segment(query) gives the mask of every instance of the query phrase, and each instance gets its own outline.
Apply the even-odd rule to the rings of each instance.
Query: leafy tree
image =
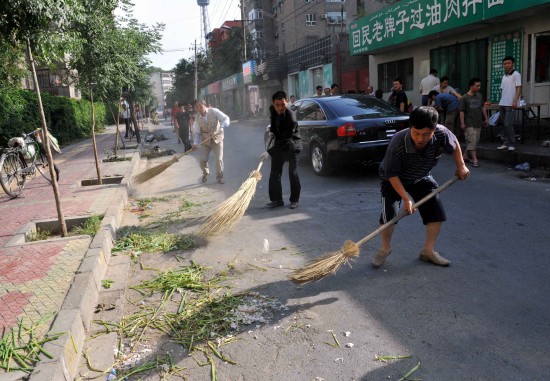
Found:
[[[167,93],[166,102],[168,105],[172,105],[175,101],[187,103],[192,103],[194,96],[195,69],[194,62],[183,59],[179,61],[174,69],[174,84],[171,90]]]
[[[25,68],[25,55],[23,46],[9,44],[6,40],[0,39],[0,88],[11,87],[19,87],[21,80],[27,76],[27,71]]]
[[[68,235],[64,216],[62,211],[58,186],[54,172],[53,161],[49,144],[47,124],[45,119],[35,67],[34,55],[42,62],[49,63],[63,61],[65,51],[72,51],[71,47],[77,43],[76,34],[71,31],[72,24],[83,17],[85,10],[79,0],[3,0],[0,4],[0,36],[9,44],[14,47],[25,45],[28,62],[32,73],[37,94],[42,126],[42,137],[49,164],[56,207],[62,236]]]
[[[207,82],[212,82],[217,81],[232,75],[242,70],[242,61],[243,57],[242,52],[242,29],[237,27],[233,28],[229,38],[222,43],[210,49],[209,54],[209,60],[207,74]]]
[[[76,80],[80,87],[85,89],[94,83],[93,92],[111,104],[118,104],[122,93],[131,99],[137,95],[142,104],[149,103],[147,89],[150,85],[144,79],[147,75],[147,62],[146,55],[160,50],[159,42],[163,25],[158,24],[150,28],[137,22],[132,16],[131,3],[126,0],[82,0],[87,8],[95,10],[77,23],[74,28],[79,32],[81,40],[80,49],[74,53],[70,62],[70,67],[76,70]],[[113,17],[114,10],[121,4],[124,14],[119,20]],[[116,134],[115,150],[118,145],[119,134]],[[95,165],[100,179],[99,166]],[[97,164],[97,150],[94,149]],[[133,109],[131,106],[132,117],[134,120]],[[116,118],[117,126],[118,133],[118,118]],[[116,116],[121,111],[117,109]]]

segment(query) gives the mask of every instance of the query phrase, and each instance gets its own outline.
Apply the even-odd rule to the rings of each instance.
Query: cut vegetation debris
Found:
[[[215,359],[217,358],[224,363],[235,364],[234,360],[227,358],[221,351],[221,347],[236,340],[235,334],[245,329],[242,325],[268,323],[275,312],[288,309],[279,302],[256,293],[244,293],[233,295],[220,283],[226,278],[226,274],[222,272],[207,276],[208,269],[196,263],[176,269],[159,273],[152,279],[130,288],[148,296],[147,303],[139,306],[137,311],[123,318],[117,323],[98,321],[94,322],[105,327],[103,333],[117,332],[121,343],[116,366],[119,375],[135,374],[138,368],[142,372],[154,370],[153,364],[146,363],[141,359],[149,356],[140,356],[140,351],[145,351],[145,345],[156,335],[167,335],[170,341],[180,344],[191,355],[201,354],[207,358],[202,363],[196,358],[197,364],[211,366],[212,379],[215,379],[216,368]]]
[[[195,241],[189,236],[164,232],[164,233],[147,231],[144,229],[136,227],[130,227],[124,230],[122,237],[117,240],[112,250],[114,252],[160,252],[164,253],[177,250],[185,250],[193,248],[195,245]]]
[[[221,272],[206,282],[205,277],[205,272],[207,269],[193,262],[191,266],[186,266],[176,270],[171,270],[159,273],[154,279],[142,282],[141,284],[131,288],[143,294],[146,290],[149,295],[155,292],[160,292],[164,293],[177,291],[181,292],[185,290],[198,291],[207,291],[215,287],[219,287],[219,283],[227,277]]]
[[[16,327],[12,327],[8,331],[5,327],[0,338],[0,368],[7,372],[16,371],[22,371],[27,373],[31,373],[42,355],[52,360],[53,356],[43,348],[46,343],[57,339],[62,333],[52,336],[47,335],[43,338],[39,339],[35,337],[37,329],[46,322],[51,320],[52,316],[48,315],[40,320],[37,324],[30,327],[26,327],[20,318]]]
[[[397,381],[404,381],[409,380],[413,381],[412,380],[408,378],[415,372],[418,370],[421,364],[421,363],[419,360],[418,363],[412,368],[401,378]]]
[[[401,356],[394,356],[386,355],[384,356],[375,356],[375,359],[373,360],[377,361],[386,362],[390,360],[394,360],[407,359],[413,357],[409,355]]]

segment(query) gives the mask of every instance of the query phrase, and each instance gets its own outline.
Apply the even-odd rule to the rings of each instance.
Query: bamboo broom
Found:
[[[237,224],[244,214],[251,200],[255,194],[257,184],[261,179],[261,175],[260,170],[263,163],[264,159],[260,159],[258,166],[255,170],[251,172],[247,180],[245,180],[237,192],[216,207],[211,215],[204,219],[197,231],[197,235],[204,236],[215,235],[220,233],[229,231]]]
[[[137,184],[139,184],[149,180],[158,175],[175,163],[179,161],[183,157],[194,151],[199,147],[210,140],[210,138],[203,141],[197,145],[195,149],[191,149],[183,153],[174,156],[170,159],[164,162],[146,170],[143,172],[134,176],[133,179]]]
[[[391,226],[404,217],[409,214],[403,209],[398,215],[356,243],[350,240],[346,240],[340,250],[328,253],[319,258],[309,262],[302,268],[295,270],[292,274],[290,278],[294,283],[301,284],[305,284],[314,281],[320,280],[331,274],[335,274],[342,264],[346,264],[351,258],[359,255],[361,246]],[[454,177],[424,197],[419,201],[413,205],[413,209],[416,209],[442,191],[457,181],[459,177]]]

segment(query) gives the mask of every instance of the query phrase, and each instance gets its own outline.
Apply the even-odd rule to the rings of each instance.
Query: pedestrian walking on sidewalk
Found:
[[[480,92],[481,86],[481,80],[478,78],[472,78],[469,82],[469,91],[462,96],[460,107],[460,120],[461,128],[464,132],[466,141],[466,151],[463,156],[465,161],[471,160],[473,168],[479,166],[476,152],[480,137],[480,132],[482,125],[486,127],[488,126],[488,120],[483,97]],[[470,159],[467,158],[469,154]]]
[[[283,91],[276,91],[272,97],[272,105],[270,108],[270,131],[269,135],[270,143],[266,151],[259,157],[264,160],[271,157],[271,168],[269,182],[269,194],[270,202],[266,205],[271,208],[282,206],[284,205],[281,181],[283,167],[286,160],[289,164],[288,169],[290,184],[290,208],[294,209],[298,207],[301,187],[298,171],[298,160],[302,147],[299,129],[295,113],[287,107],[287,94]]]
[[[125,124],[126,129],[124,138],[127,138],[133,134],[132,131],[131,126],[130,128],[131,115],[128,104],[127,104],[125,100],[122,104],[122,106],[121,117]]]
[[[382,203],[382,211],[379,222],[382,226],[397,215],[399,204],[403,201],[403,209],[410,214],[414,213],[413,200],[418,201],[436,189],[438,185],[430,173],[432,168],[436,165],[443,150],[452,155],[456,166],[455,175],[463,180],[468,177],[469,171],[464,163],[461,148],[455,135],[445,127],[437,124],[439,115],[433,107],[422,106],[415,109],[410,115],[410,128],[399,131],[392,138],[380,167]],[[418,208],[426,229],[426,238],[418,259],[442,266],[448,266],[451,262],[435,251],[435,244],[446,215],[438,194]],[[380,267],[392,250],[391,241],[395,224],[381,232],[381,247],[372,260],[373,266]]]
[[[207,107],[206,100],[195,100],[195,108],[197,112],[193,129],[194,139],[193,150],[201,143],[200,167],[203,173],[202,179],[202,183],[206,183],[209,173],[209,168],[208,163],[210,152],[214,151],[216,162],[216,174],[218,183],[224,184],[223,142],[224,138],[224,129],[230,125],[230,118],[218,109],[211,107]]]
[[[503,144],[496,149],[503,150],[515,151],[515,132],[513,126],[513,114],[518,105],[521,94],[521,89],[522,83],[520,73],[514,69],[514,58],[510,56],[506,56],[503,60],[502,63],[505,73],[501,82],[501,98],[499,102],[499,110],[500,118],[503,124],[503,135],[502,133]]]

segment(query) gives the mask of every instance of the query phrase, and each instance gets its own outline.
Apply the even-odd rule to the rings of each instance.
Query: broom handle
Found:
[[[256,170],[256,172],[259,172],[263,164],[264,160],[265,159],[261,159]]]
[[[405,210],[401,210],[398,215],[393,218],[389,221],[356,243],[358,247],[362,245],[376,236],[404,217],[408,215],[408,214]],[[413,204],[412,208],[416,209],[435,196],[456,182],[459,178],[455,176],[442,185],[437,188],[417,202]]]
[[[185,156],[190,153],[194,151],[194,150],[191,149],[187,151],[176,156],[177,160],[176,161],[180,159],[184,156]],[[212,137],[209,138],[203,141],[197,145],[196,146],[197,148],[204,144],[212,139]]]

